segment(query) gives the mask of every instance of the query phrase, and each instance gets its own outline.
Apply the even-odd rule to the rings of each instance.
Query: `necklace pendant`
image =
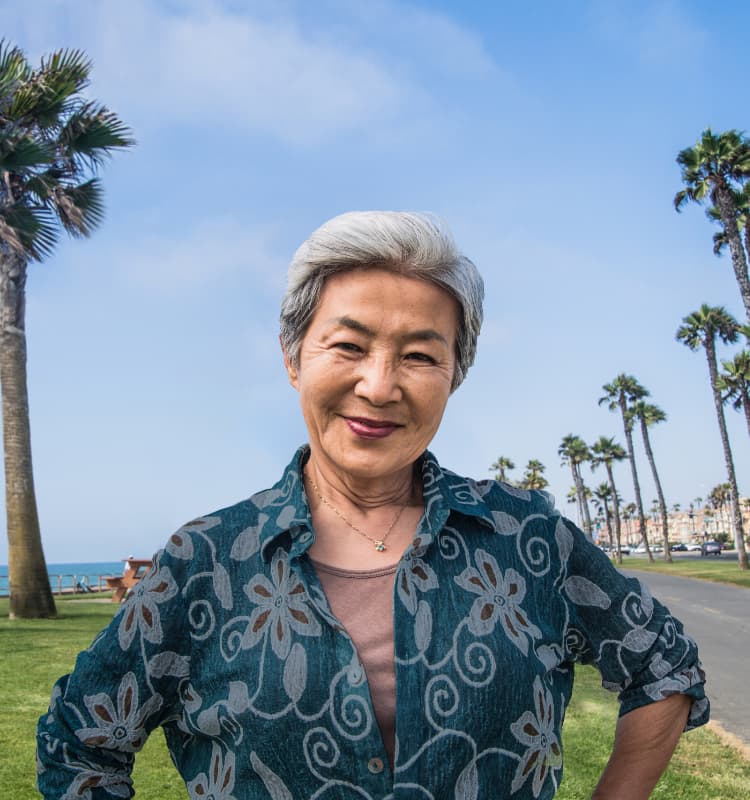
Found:
[[[382,552],[386,550],[386,546],[382,540],[374,540],[374,546],[377,551]]]

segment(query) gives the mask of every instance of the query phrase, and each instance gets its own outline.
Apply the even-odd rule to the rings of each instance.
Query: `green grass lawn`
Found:
[[[0,600],[0,696],[3,700],[4,712],[0,717],[0,784],[3,796],[19,800],[38,798],[35,788],[34,734],[37,719],[46,709],[52,685],[59,676],[71,669],[76,655],[111,618],[115,606],[100,600],[66,598],[58,601],[59,619],[43,621],[8,621],[6,600]],[[577,669],[575,690],[564,727],[565,777],[557,800],[584,800],[588,798],[606,761],[612,742],[617,709],[614,697],[600,688],[597,672],[590,668]],[[684,800],[746,800],[750,783],[750,763],[724,744],[710,731],[701,728],[683,737],[673,762],[652,796],[656,798]],[[186,800],[186,791],[172,765],[161,734],[155,734],[135,761],[134,781],[138,795],[147,800]]]
[[[651,565],[646,557],[623,557],[622,569],[652,571],[680,576],[730,584],[750,589],[750,570],[739,570],[736,560],[728,560],[708,557],[704,558],[686,558],[674,553],[672,563],[665,562],[661,554],[655,554],[655,562]]]

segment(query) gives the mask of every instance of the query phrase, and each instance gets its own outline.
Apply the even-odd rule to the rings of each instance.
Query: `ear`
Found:
[[[299,381],[297,368],[293,366],[289,357],[284,349],[283,345],[281,346],[284,364],[288,377],[290,383],[295,389],[299,390]]]

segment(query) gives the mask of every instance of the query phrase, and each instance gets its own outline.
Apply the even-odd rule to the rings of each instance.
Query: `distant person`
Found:
[[[39,786],[45,798],[100,800],[130,796],[132,759],[155,727],[162,726],[173,759],[193,800],[411,798],[553,798],[562,777],[561,728],[577,662],[596,664],[608,689],[621,693],[616,745],[594,797],[646,799],[666,766],[682,731],[707,722],[708,708],[696,647],[679,623],[637,580],[624,577],[575,526],[555,511],[548,495],[489,480],[476,481],[447,471],[426,448],[438,430],[446,404],[473,362],[482,316],[483,283],[473,263],[459,252],[446,229],[430,215],[359,211],[334,218],[312,234],[292,258],[281,313],[281,347],[289,381],[298,392],[309,437],[273,487],[235,505],[194,520],[176,532],[112,622],[54,689],[50,710],[38,726]]]

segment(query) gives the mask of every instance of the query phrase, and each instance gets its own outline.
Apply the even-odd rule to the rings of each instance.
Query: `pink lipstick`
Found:
[[[345,419],[351,431],[362,438],[377,439],[385,438],[391,434],[400,426],[393,422],[389,421],[382,421],[363,418],[346,417]]]

